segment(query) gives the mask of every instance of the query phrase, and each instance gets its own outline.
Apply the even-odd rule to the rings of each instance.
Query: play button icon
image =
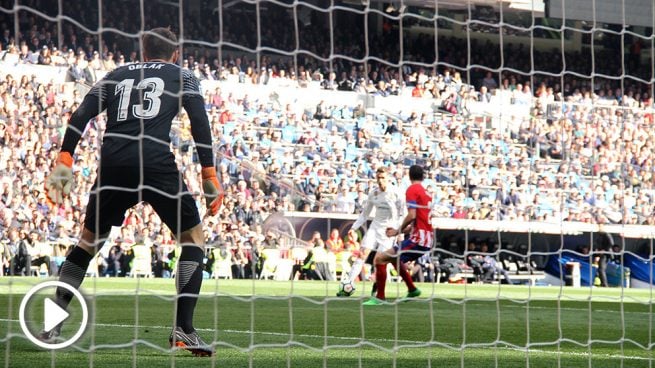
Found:
[[[30,289],[23,298],[20,305],[19,314],[19,320],[22,331],[29,340],[38,346],[51,350],[64,348],[73,344],[81,337],[85,330],[88,320],[88,310],[85,300],[80,292],[68,284],[58,281],[48,281],[39,284]],[[38,293],[45,289],[53,289],[47,293],[54,296],[57,287],[62,287],[72,293],[80,307],[81,320],[76,318],[80,325],[74,335],[68,338],[61,336],[57,337],[56,341],[44,341],[35,336],[35,330],[30,328],[29,324],[37,328],[36,332],[41,331],[49,332],[73,316],[72,314],[58,305],[51,298],[47,297],[43,299],[43,303],[39,303],[37,300]],[[34,308],[39,309],[43,307],[43,323],[41,324],[33,320],[38,318],[27,318],[29,310]]]
[[[70,314],[56,304],[55,302],[48,298],[44,299],[44,331],[48,332],[64,321],[68,318]]]

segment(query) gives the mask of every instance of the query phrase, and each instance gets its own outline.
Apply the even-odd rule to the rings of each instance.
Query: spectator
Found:
[[[319,232],[315,230],[309,243],[313,246],[310,253],[311,261],[309,262],[305,262],[306,265],[310,264],[313,265],[312,279],[333,281],[332,273],[329,262],[329,251]]]
[[[458,273],[459,273],[467,266],[461,259],[449,257],[450,258],[443,258],[439,253],[434,263],[433,263],[435,271],[435,281],[439,281],[442,273],[443,277],[442,279],[448,282],[454,279]]]
[[[414,281],[421,282],[434,282],[435,280],[434,266],[432,262],[430,254],[425,254],[415,261],[410,262],[411,264],[407,266]]]
[[[607,265],[610,260],[611,254],[615,246],[614,241],[612,234],[606,233],[601,233],[594,243],[596,250],[594,255],[593,262],[598,268],[597,271],[598,277],[600,281],[600,286],[604,287],[608,287],[607,274]]]
[[[108,52],[104,58],[102,62],[102,66],[104,70],[109,71],[110,71],[114,70],[117,66],[114,59],[114,53],[112,52]]]
[[[484,103],[490,103],[492,99],[492,94],[488,91],[487,87],[483,85],[483,86],[480,87],[480,92],[479,90],[477,101]]]
[[[497,82],[496,81],[491,72],[486,72],[485,76],[481,83],[481,91],[483,86],[486,90],[491,91],[495,90],[498,86]]]
[[[344,250],[344,243],[340,236],[339,231],[337,228],[333,228],[330,233],[330,235],[326,242],[326,244],[328,248],[331,252],[336,254]]]
[[[475,277],[478,282],[482,281],[483,274],[484,274],[483,270],[483,266],[485,261],[484,256],[479,253],[477,246],[475,242],[470,242],[467,249],[466,264],[473,270]]]
[[[343,91],[353,91],[354,81],[352,80],[348,77],[346,72],[345,71],[341,73],[341,75],[340,79],[338,83],[338,90]]]
[[[118,276],[121,272],[121,268],[120,259],[121,261],[123,251],[119,245],[115,243],[115,245],[110,246],[107,257],[105,259],[106,266],[103,272],[103,276],[109,276],[114,277]]]
[[[50,50],[47,45],[44,45],[41,49],[41,50],[38,57],[38,64],[43,65],[49,65],[53,62],[52,61],[50,53]]]
[[[347,187],[342,187],[337,195],[335,199],[335,203],[334,212],[351,214],[354,213],[355,204],[349,192]]]
[[[486,283],[490,282],[494,280],[496,274],[502,274],[506,283],[511,284],[513,283],[509,276],[509,274],[495,258],[493,255],[488,253],[489,252],[488,245],[484,242],[481,246],[481,251],[483,255],[482,272],[484,273],[482,277],[482,281]]]
[[[28,242],[27,235],[24,231],[20,231],[14,227],[9,229],[8,244],[8,255],[9,261],[4,273],[11,275],[16,275],[29,276],[31,272],[31,259],[28,250]]]
[[[45,240],[45,235],[33,230],[28,235],[27,249],[30,257],[30,263],[32,267],[45,267],[49,276],[53,275],[51,267],[51,261],[50,257],[52,254],[53,249]]]
[[[232,267],[232,274],[233,278],[238,279],[242,279],[246,278],[246,266],[250,263],[245,253],[243,244],[241,239],[237,239],[234,245],[233,244],[231,249]]]

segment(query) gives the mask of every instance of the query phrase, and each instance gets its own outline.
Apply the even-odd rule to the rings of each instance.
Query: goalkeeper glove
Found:
[[[46,180],[45,183],[46,198],[51,206],[63,204],[63,199],[69,194],[73,183],[73,173],[72,171],[73,159],[70,153],[66,152],[60,152],[56,161],[56,166]]]
[[[212,216],[217,214],[223,202],[224,192],[222,187],[217,179],[216,169],[213,167],[204,167],[201,172],[202,174],[202,182],[203,190],[206,201],[206,206]]]

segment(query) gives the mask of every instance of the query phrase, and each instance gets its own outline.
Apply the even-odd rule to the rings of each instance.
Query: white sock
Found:
[[[359,259],[358,259],[353,262],[350,272],[348,276],[350,281],[351,280],[355,280],[361,273],[364,264],[363,260]]]

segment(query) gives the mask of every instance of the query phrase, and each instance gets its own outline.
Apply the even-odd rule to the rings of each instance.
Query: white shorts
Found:
[[[362,241],[361,247],[365,249],[374,250],[379,252],[383,252],[387,250],[392,248],[394,243],[395,237],[388,237],[386,234],[386,227],[378,226],[371,226],[366,233]]]

